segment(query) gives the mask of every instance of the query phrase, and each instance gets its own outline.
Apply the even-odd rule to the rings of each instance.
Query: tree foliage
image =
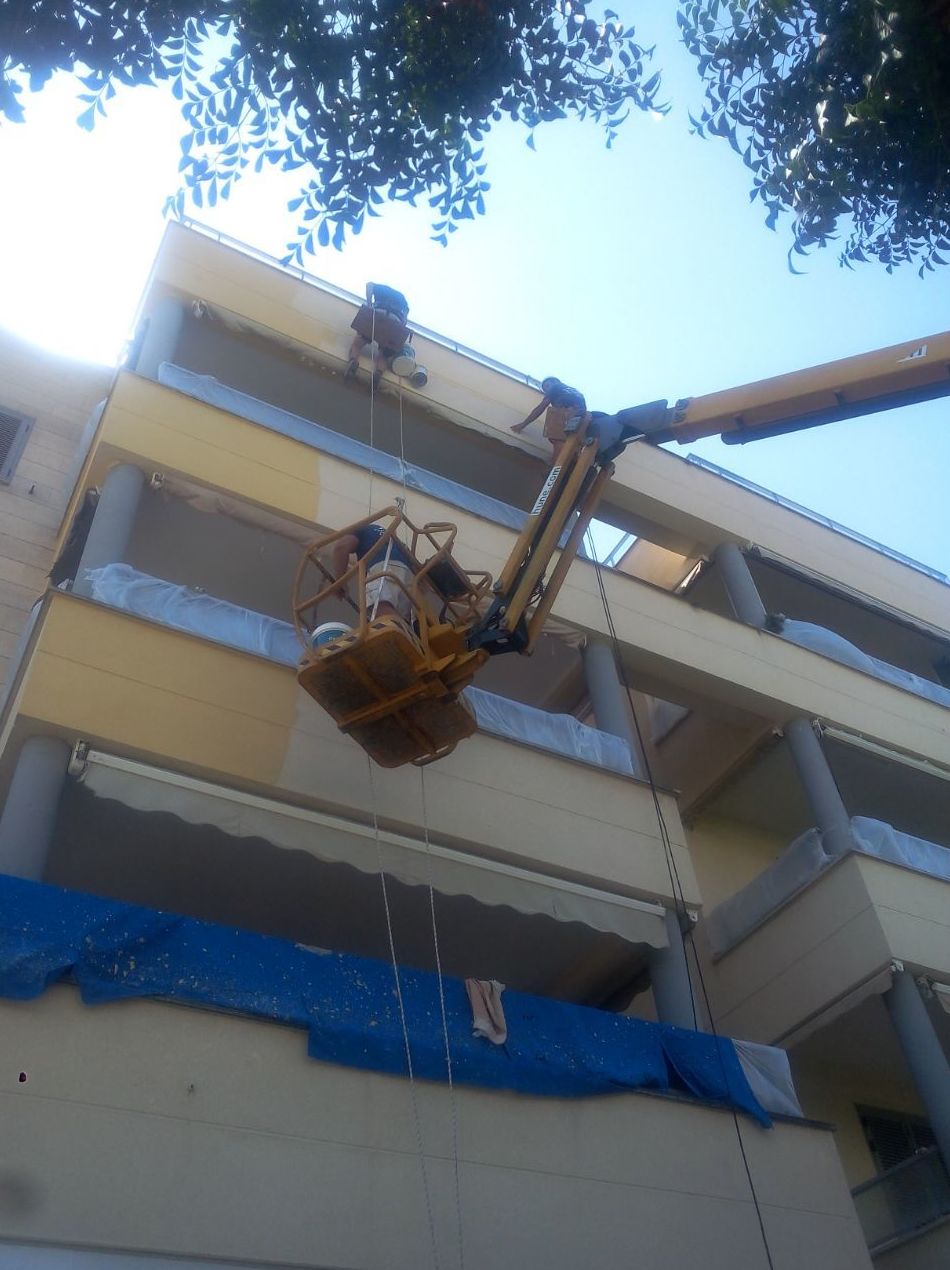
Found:
[[[754,174],[751,197],[764,203],[770,228],[783,210],[794,214],[792,251],[803,254],[843,232],[842,263],[877,258],[890,271],[898,264],[914,261],[922,273],[944,263],[950,252],[950,0],[682,0],[678,16],[687,47],[697,56],[705,87],[705,108],[694,124],[699,132],[726,138]]]
[[[532,130],[542,122],[590,115],[605,129],[608,146],[631,109],[658,109],[659,74],[646,74],[650,55],[609,10],[595,20],[581,0],[232,0],[79,0],[6,0],[0,7],[0,117],[22,119],[21,83],[40,88],[55,70],[80,71],[86,91],[80,123],[91,128],[118,86],[170,81],[184,115],[181,168],[183,187],[171,202],[181,212],[187,190],[198,207],[226,196],[248,166],[302,170],[303,186],[290,208],[298,213],[297,239],[287,247],[297,261],[317,243],[341,245],[348,227],[356,233],[386,198],[412,203],[424,195],[434,210],[434,234],[443,244],[461,221],[483,212],[488,188],[482,143],[492,124],[507,117]]]

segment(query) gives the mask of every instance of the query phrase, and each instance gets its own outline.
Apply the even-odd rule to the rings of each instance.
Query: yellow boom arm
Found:
[[[683,444],[721,433],[724,443],[737,444],[950,395],[950,331],[913,342],[901,344],[723,391],[678,401],[664,421],[657,420],[656,426],[644,429],[654,444],[673,440]]]

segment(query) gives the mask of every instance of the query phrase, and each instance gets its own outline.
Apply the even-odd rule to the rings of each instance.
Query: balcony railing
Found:
[[[874,1253],[895,1241],[905,1238],[943,1218],[950,1216],[950,1177],[938,1149],[934,1147],[918,1153],[860,1186],[852,1192],[859,1218],[870,1250]]]

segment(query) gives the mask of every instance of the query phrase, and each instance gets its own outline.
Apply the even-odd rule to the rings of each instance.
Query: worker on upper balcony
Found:
[[[586,401],[582,393],[554,377],[547,377],[540,383],[544,398],[525,419],[511,427],[512,432],[519,433],[544,413],[543,434],[552,447],[552,466],[556,465],[568,435],[568,426],[572,421],[583,417],[587,411]]]
[[[378,548],[366,570],[366,609],[369,622],[382,617],[397,617],[407,622],[412,619],[412,606],[407,592],[412,583],[414,571],[410,556],[396,538],[392,537],[386,544]],[[359,560],[367,556],[385,535],[386,531],[380,524],[369,524],[345,535],[331,545],[327,566],[334,579],[340,579],[350,566],[351,558]],[[345,589],[341,586],[337,593],[339,598],[345,598]]]
[[[373,381],[374,387],[378,386],[384,370],[409,341],[412,335],[407,326],[409,306],[404,295],[393,288],[380,284],[369,282],[366,287],[366,303],[359,310],[351,325],[356,333],[351,344],[345,378],[350,378],[357,373],[361,354],[368,344],[375,342],[376,348],[374,359]]]

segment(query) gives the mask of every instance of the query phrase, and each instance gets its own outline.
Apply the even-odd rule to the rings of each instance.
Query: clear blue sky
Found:
[[[643,44],[653,44],[673,110],[666,119],[632,116],[611,152],[594,126],[560,122],[538,130],[536,154],[526,148],[523,133],[500,125],[487,146],[490,182],[487,217],[466,224],[445,250],[429,241],[427,208],[389,207],[340,253],[327,248],[312,259],[312,272],[358,292],[370,276],[406,291],[415,319],[538,377],[553,373],[583,389],[593,406],[608,410],[658,397],[685,397],[950,329],[950,270],[919,279],[910,271],[889,276],[879,266],[843,271],[832,253],[809,258],[803,278],[787,272],[788,235],[765,230],[762,211],[748,202],[748,171],[727,145],[690,136],[685,112],[701,101],[694,64],[678,43],[671,0],[611,5],[636,24]],[[0,210],[0,324],[63,352],[111,362],[126,334],[162,230],[162,199],[177,185],[178,108],[164,88],[121,91],[92,136],[77,129],[73,81],[61,79],[27,103],[28,124],[0,128],[0,162],[5,194]],[[712,439],[691,447],[706,458],[950,574],[950,519],[944,507],[950,460],[950,403],[940,402],[739,448]],[[229,203],[195,216],[279,256],[293,228],[284,204],[295,190],[293,174],[248,177]]]

